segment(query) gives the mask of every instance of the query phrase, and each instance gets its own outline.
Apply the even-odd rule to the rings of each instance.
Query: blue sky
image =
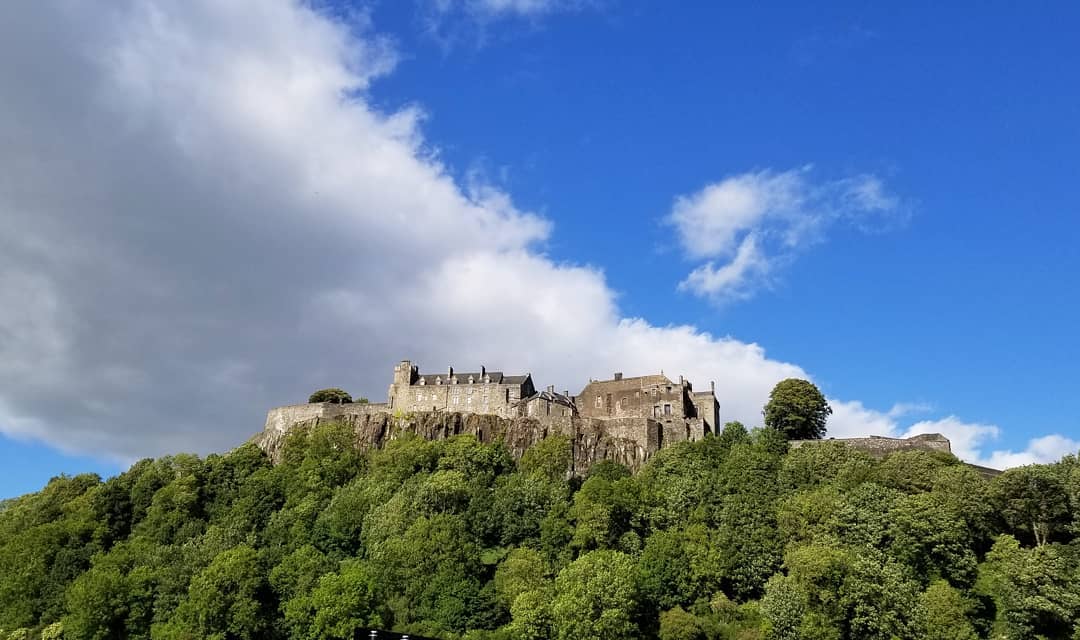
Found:
[[[1080,373],[1080,348],[1075,337],[1080,233],[1080,101],[1076,5],[987,3],[978,8],[870,4],[709,6],[705,3],[470,1],[303,6],[277,1],[245,18],[243,8],[145,2],[104,14],[8,6],[6,60],[35,58],[21,67],[3,63],[0,85],[20,98],[0,111],[0,132],[16,142],[0,153],[0,214],[14,231],[0,243],[0,301],[27,310],[0,318],[0,459],[6,463],[0,496],[32,490],[60,471],[114,473],[139,455],[227,449],[259,429],[266,407],[301,400],[308,389],[337,384],[379,399],[394,360],[409,356],[433,370],[473,358],[568,388],[614,369],[684,371],[699,385],[713,378],[729,415],[751,422],[771,384],[788,374],[809,375],[834,400],[836,435],[943,431],[969,460],[1002,466],[1055,459],[1080,447],[1080,419],[1070,405]],[[60,259],[39,249],[60,227],[70,233]],[[84,98],[85,114],[60,104],[64,95]]]

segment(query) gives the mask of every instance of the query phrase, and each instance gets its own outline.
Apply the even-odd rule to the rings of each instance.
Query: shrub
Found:
[[[316,391],[310,395],[308,402],[313,403],[331,402],[339,404],[352,403],[351,395],[339,388],[327,388]]]

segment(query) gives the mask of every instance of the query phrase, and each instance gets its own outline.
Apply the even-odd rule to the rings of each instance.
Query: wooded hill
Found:
[[[851,639],[1080,638],[1080,463],[1071,455],[1058,463],[1012,469],[992,480],[941,452],[909,451],[878,460],[833,441],[790,450],[778,432],[729,424],[720,435],[662,450],[635,476],[611,461],[596,464],[584,480],[567,480],[569,442],[552,437],[529,449],[517,464],[501,444],[483,444],[465,435],[438,442],[403,436],[379,450],[359,452],[348,428],[330,424],[289,434],[280,465],[272,465],[255,445],[207,458],[185,455],[143,461],[105,483],[93,475],[54,478],[43,490],[0,505],[0,638],[151,639],[349,638],[368,625],[444,638],[495,639]]]

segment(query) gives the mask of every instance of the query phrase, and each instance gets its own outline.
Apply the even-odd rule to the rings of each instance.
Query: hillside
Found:
[[[0,515],[0,638],[306,639],[347,638],[369,625],[438,637],[480,639],[601,638],[719,639],[1074,638],[1080,611],[1080,466],[1072,455],[1055,464],[1013,469],[991,479],[942,452],[904,451],[878,459],[834,441],[791,448],[775,432],[728,425],[720,436],[663,448],[635,473],[612,461],[596,462],[584,478],[570,478],[571,446],[562,436],[543,439],[516,458],[501,440],[484,443],[469,435],[432,440],[402,434],[378,449],[360,450],[353,426],[330,423],[293,431],[275,446],[277,465],[254,444],[203,459],[188,454],[141,462],[105,483],[95,476],[57,477],[39,492],[5,503]]]

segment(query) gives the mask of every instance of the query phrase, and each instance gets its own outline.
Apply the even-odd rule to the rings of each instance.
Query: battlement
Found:
[[[935,433],[933,434],[921,434],[906,438],[896,438],[881,436],[874,436],[855,438],[829,438],[825,440],[798,440],[790,441],[790,447],[795,448],[809,444],[827,441],[841,442],[857,449],[878,457],[882,457],[898,451],[918,450],[940,451],[951,454],[951,442],[941,434]]]

